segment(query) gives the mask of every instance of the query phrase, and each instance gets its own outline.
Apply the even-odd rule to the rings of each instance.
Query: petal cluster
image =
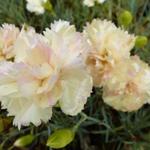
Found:
[[[84,30],[84,34],[88,41],[91,46],[92,49],[89,55],[86,63],[90,72],[93,77],[95,87],[96,86],[102,86],[104,81],[108,78],[110,71],[111,73],[112,68],[114,68],[116,63],[117,63],[123,59],[129,58],[131,49],[134,47],[135,39],[134,35],[132,35],[128,34],[128,32],[116,27],[112,22],[106,20],[94,19],[91,24],[87,24],[87,25]]]
[[[149,94],[150,86],[150,67],[136,56],[131,56],[131,51],[134,46],[136,37],[133,35],[128,34],[128,32],[116,27],[114,24],[109,21],[97,19],[94,19],[91,24],[88,23],[84,30],[84,35],[91,46],[91,50],[88,56],[86,61],[87,67],[90,73],[93,78],[94,86],[103,87],[103,101],[117,110],[124,111],[133,111],[137,110],[141,107],[146,103],[149,103],[150,93]]]
[[[14,53],[13,51],[14,47],[14,43],[16,40],[19,34],[19,29],[13,25],[9,24],[3,24],[1,28],[0,26],[0,60],[2,60],[7,59],[7,60],[12,58],[14,57]]]
[[[72,115],[77,115],[83,109],[88,97],[92,90],[92,79],[88,72],[86,68],[85,61],[85,57],[89,50],[88,45],[81,33],[77,32],[74,26],[69,24],[69,22],[59,20],[57,21],[44,31],[44,35],[36,33],[33,28],[23,29],[20,32],[13,45],[14,58],[13,61],[9,61],[5,60],[1,62],[0,67],[0,100],[2,104],[2,108],[8,110],[8,115],[15,116],[14,121],[14,125],[16,125],[20,128],[22,125],[26,126],[32,123],[37,126],[41,124],[41,122],[47,122],[51,118],[52,114],[52,108],[58,103],[61,109],[65,114]]]
[[[53,107],[60,106],[60,108],[65,114],[73,116],[81,112],[89,97],[94,86],[103,88],[103,101],[114,108],[114,109],[122,111],[136,111],[146,103],[150,103],[150,67],[137,56],[131,56],[131,51],[134,46],[136,37],[121,29],[111,22],[106,20],[94,19],[92,22],[87,24],[83,32],[77,32],[75,26],[66,21],[59,20],[54,22],[41,34],[37,33],[34,28],[30,27],[19,29],[13,25],[4,24],[0,29],[0,100],[2,109],[7,109],[9,116],[14,116],[14,120],[13,123],[20,128],[23,126],[27,126],[31,123],[37,126],[44,122],[51,120]]]
[[[27,2],[27,6],[26,6],[28,11],[33,12],[37,14],[43,14],[45,12],[44,5],[47,1],[48,0],[26,0]]]
[[[150,88],[150,69],[147,64],[143,62],[136,56],[135,56],[125,60],[124,61],[120,61],[116,66],[114,70],[112,71],[111,76],[105,83],[104,88],[103,96],[104,102],[118,110],[125,111],[133,111],[138,109],[144,104],[147,102],[150,96],[150,92],[149,94]]]

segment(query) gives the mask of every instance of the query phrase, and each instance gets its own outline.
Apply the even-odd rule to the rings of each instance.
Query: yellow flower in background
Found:
[[[116,27],[112,22],[104,20],[96,19],[94,19],[91,24],[87,24],[87,25],[84,29],[84,34],[88,41],[92,49],[87,59],[87,66],[93,77],[95,87],[96,86],[102,86],[103,84],[102,82],[106,80],[108,77],[111,70],[115,65],[117,63],[123,59],[131,57],[130,56],[130,52],[133,47],[134,47],[135,41],[135,37],[132,35],[128,34],[128,32]]]
[[[44,5],[48,0],[26,0],[27,2],[27,6],[26,6],[28,11],[33,12],[37,14],[43,14],[45,12]]]
[[[18,35],[19,35],[19,31],[20,32],[18,28],[11,24],[3,24],[1,28],[0,26],[0,61],[2,60],[6,60],[10,59],[14,57],[14,51],[13,53],[14,44],[16,40]]]
[[[99,3],[99,4],[104,2],[106,0],[84,0],[83,3],[85,5],[89,7],[91,7],[95,5],[95,2]]]
[[[133,111],[137,110],[141,107],[147,102],[150,97],[150,69],[148,65],[140,60],[137,56],[135,56],[125,60],[124,61],[120,61],[115,67],[112,72],[110,78],[105,81],[105,84],[103,88],[103,96],[104,102],[113,107],[114,109],[122,111]]]
[[[20,129],[21,125],[27,126],[31,123],[37,126],[41,124],[41,122],[47,122],[51,118],[52,114],[52,107],[57,103],[59,103],[61,108],[64,113],[71,115],[76,115],[83,109],[88,97],[92,90],[92,81],[91,77],[88,73],[85,66],[85,58],[88,51],[88,47],[85,39],[81,35],[81,33],[76,32],[75,27],[71,25],[67,22],[60,20],[51,25],[51,29],[48,29],[44,32],[45,36],[38,34],[31,28],[27,30],[22,29],[15,42],[14,47],[15,56],[14,63],[6,62],[1,62],[0,67],[0,72],[1,76],[0,81],[0,100],[2,104],[2,109],[7,109],[8,115],[15,116],[14,121],[14,125],[17,125]]]

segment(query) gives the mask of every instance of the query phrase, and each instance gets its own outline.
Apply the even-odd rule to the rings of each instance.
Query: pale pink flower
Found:
[[[58,21],[51,25],[51,29],[47,29],[44,33],[45,37],[41,35],[36,33],[33,29],[25,30],[23,29],[20,33],[15,43],[14,49],[15,55],[14,63],[9,63],[5,62],[2,66],[1,64],[0,72],[2,72],[0,83],[2,85],[0,89],[0,101],[2,102],[2,106],[8,110],[9,114],[15,116],[14,124],[19,126],[24,125],[29,125],[30,122],[38,126],[42,121],[47,122],[51,118],[52,112],[52,107],[57,103],[59,103],[61,108],[64,113],[71,115],[75,115],[83,109],[89,95],[92,89],[92,81],[91,77],[88,73],[85,66],[85,58],[88,51],[88,47],[85,40],[80,33],[76,32],[75,27],[64,21]],[[20,108],[15,109],[18,104]]]
[[[41,121],[46,122],[51,118],[52,113],[52,109],[51,104],[45,106],[45,101],[47,104],[47,100],[51,102],[51,93],[38,93],[38,89],[42,88],[42,84],[40,80],[34,76],[34,74],[31,67],[27,65],[22,63],[2,62],[1,61],[0,68],[0,84],[1,82],[0,89],[0,99],[2,106],[3,109],[7,109],[9,117],[10,116],[15,116],[13,124],[18,126],[20,129],[21,125],[29,125],[30,122],[37,126],[41,124]]]
[[[13,58],[14,56],[13,47],[14,49],[14,43],[19,33],[19,29],[13,25],[9,24],[3,24],[1,28],[0,29],[0,60],[7,60]]]

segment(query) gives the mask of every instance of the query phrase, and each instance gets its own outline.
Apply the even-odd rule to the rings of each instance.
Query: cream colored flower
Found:
[[[19,29],[13,25],[9,24],[3,24],[1,28],[0,26],[0,60],[7,60],[13,58],[14,56],[13,47],[14,49],[14,43],[19,33]]]
[[[28,125],[31,123],[38,125],[42,122],[47,122],[51,118],[52,112],[52,108],[58,101],[60,104],[60,106],[64,113],[71,115],[75,115],[80,112],[83,108],[92,89],[92,81],[91,77],[86,70],[84,62],[85,57],[84,53],[86,54],[88,50],[86,40],[82,37],[80,33],[76,32],[75,27],[64,21],[58,21],[51,25],[51,29],[46,29],[45,33],[45,37],[36,33],[33,29],[25,30],[23,29],[20,33],[15,43],[14,49],[15,55],[14,63],[9,63],[5,62],[0,65],[0,99],[3,108],[8,110],[9,115],[15,116],[14,123],[16,125],[19,127],[22,125]]]
[[[40,125],[42,121],[46,122],[51,118],[52,112],[52,108],[51,103],[53,102],[52,98],[51,93],[39,93],[38,90],[43,87],[42,86],[42,81],[41,81],[37,78],[35,76],[31,67],[22,63],[1,62],[0,67],[0,76],[1,74],[0,81],[0,99],[2,106],[3,109],[7,109],[9,117],[10,116],[15,116],[13,124],[18,126],[20,129],[21,125],[27,126],[30,122],[37,126]],[[45,106],[44,104],[48,101],[49,105]]]
[[[102,3],[106,0],[84,0],[83,3],[85,5],[89,7],[91,7],[95,5],[95,2],[100,3]]]
[[[81,33],[78,33],[73,25],[69,25],[69,22],[58,20],[60,21],[53,22],[55,23],[51,25],[51,30],[47,29],[44,33],[45,36],[48,40],[49,44],[51,48],[54,53],[51,60],[54,64],[60,64],[58,65],[59,71],[59,82],[61,83],[62,91],[62,95],[60,99],[59,100],[60,106],[63,112],[70,115],[75,115],[80,112],[83,108],[92,89],[92,80],[90,76],[86,70],[85,64],[85,60],[88,52],[89,52],[89,48],[88,44],[84,38],[82,37]]]
[[[116,27],[114,24],[109,21],[104,20],[94,19],[91,24],[87,24],[87,25],[84,30],[84,34],[92,48],[92,51],[91,51],[87,60],[87,66],[93,77],[95,87],[96,86],[102,86],[102,81],[104,81],[108,78],[109,74],[109,73],[116,63],[125,58],[129,58],[131,49],[133,48],[135,42],[135,38],[133,35],[129,35],[126,31],[121,30],[121,29]]]
[[[69,22],[60,20],[59,21],[55,21],[52,25],[51,23],[51,30],[47,28],[45,32],[44,33],[45,37],[46,37],[51,48],[54,53],[52,59],[52,61],[58,64],[60,64],[60,66],[64,66],[67,67],[74,64],[77,65],[85,65],[85,62],[88,54],[90,50],[90,48],[86,40],[82,35],[82,34],[78,32],[77,33],[74,25],[70,25]],[[57,59],[54,58],[58,57],[57,58]],[[59,45],[57,44],[60,43]]]
[[[43,14],[45,10],[43,5],[45,5],[43,4],[47,2],[47,0],[26,0],[27,2],[27,6],[26,6],[28,11],[33,12],[37,14]]]
[[[111,74],[111,76],[105,83],[103,90],[103,96],[104,102],[111,106],[117,110],[126,111],[133,111],[137,110],[145,104],[150,97],[150,69],[148,65],[140,60],[137,56],[133,56],[135,57],[131,57],[131,59],[127,59],[123,61],[121,61],[116,65]]]
[[[51,50],[46,43],[44,37],[38,34],[31,28],[27,30],[22,29],[14,45],[15,59],[15,63],[2,62],[0,66],[1,66],[0,70],[1,74],[0,85],[1,83],[0,92],[1,92],[0,96],[0,100],[3,108],[8,110],[8,115],[15,116],[14,121],[14,125],[17,125],[20,129],[21,125],[27,126],[31,123],[37,126],[41,124],[41,122],[47,122],[51,118],[52,112],[52,106],[56,103],[60,96],[60,89],[57,89],[58,82],[56,84],[57,79],[57,75],[54,67],[49,64],[51,55]]]

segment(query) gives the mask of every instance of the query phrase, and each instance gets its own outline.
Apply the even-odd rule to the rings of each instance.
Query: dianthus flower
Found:
[[[108,76],[112,69],[118,62],[130,57],[130,52],[131,50],[134,46],[135,41],[135,37],[134,36],[127,33],[127,31],[124,31],[119,28],[117,28],[114,24],[109,21],[104,20],[94,19],[91,24],[87,24],[87,25],[84,30],[84,34],[86,37],[88,41],[91,46],[91,51],[87,59],[87,66],[93,78],[94,84],[96,86],[102,87],[104,81],[107,80]]]
[[[0,100],[2,104],[2,107],[8,111],[8,115],[15,116],[14,120],[14,124],[20,128],[22,125],[26,126],[32,123],[37,126],[41,124],[41,122],[47,122],[51,118],[52,114],[52,109],[55,104],[59,103],[60,107],[64,113],[71,115],[75,115],[79,113],[83,108],[92,89],[92,81],[91,77],[88,73],[85,66],[84,58],[88,50],[87,44],[85,39],[76,31],[74,26],[65,21],[58,21],[51,25],[51,29],[47,28],[43,35],[38,34],[32,29],[26,30],[22,30],[15,43],[14,51],[15,53],[15,57],[14,62],[3,62],[0,66]]]
[[[133,56],[129,59],[127,59],[123,61],[120,61],[113,70],[110,77],[105,83],[103,90],[103,96],[104,102],[111,106],[117,110],[124,111],[133,111],[137,110],[145,104],[148,100],[150,96],[150,69],[148,65],[144,62],[139,59],[138,56]]]

